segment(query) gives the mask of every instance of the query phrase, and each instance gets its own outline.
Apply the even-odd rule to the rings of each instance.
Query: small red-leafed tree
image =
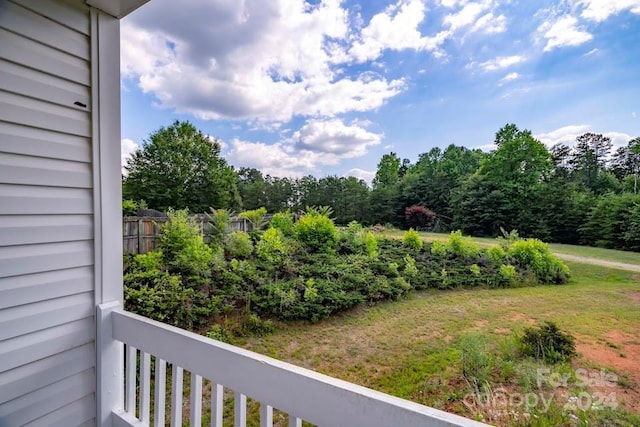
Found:
[[[436,218],[436,214],[429,209],[423,206],[417,205],[413,205],[405,209],[405,221],[408,227],[416,229],[423,229],[432,227],[434,225]]]

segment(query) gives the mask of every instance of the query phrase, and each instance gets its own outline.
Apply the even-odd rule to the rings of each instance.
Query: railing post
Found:
[[[121,306],[119,300],[97,305],[96,321],[97,325],[96,342],[96,371],[97,375],[96,394],[97,411],[96,416],[96,424],[101,427],[112,426],[113,422],[112,411],[123,410],[123,344],[113,338],[112,312]]]

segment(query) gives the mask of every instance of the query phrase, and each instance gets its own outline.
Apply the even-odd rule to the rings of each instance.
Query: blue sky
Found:
[[[640,134],[640,0],[499,1],[485,0],[316,1],[288,0],[153,0],[122,21],[122,145],[123,159],[154,131],[177,120],[189,120],[207,134],[222,141],[224,157],[235,167],[255,167],[275,176],[332,175],[354,175],[370,181],[381,156],[391,151],[412,160],[435,146],[453,144],[490,149],[495,132],[509,121],[531,130],[544,144],[570,143],[587,130],[607,134],[617,146]]]

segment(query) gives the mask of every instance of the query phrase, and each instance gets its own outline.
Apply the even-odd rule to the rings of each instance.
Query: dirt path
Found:
[[[640,265],[630,264],[604,260],[596,258],[585,257],[565,254],[554,252],[555,255],[564,260],[588,264],[597,265],[605,267],[615,268],[629,271],[640,272]]]

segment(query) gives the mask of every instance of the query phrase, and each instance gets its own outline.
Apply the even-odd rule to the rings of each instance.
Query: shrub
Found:
[[[312,210],[309,210],[305,215],[301,217],[295,225],[295,231],[296,239],[309,251],[313,253],[333,253],[339,240],[339,233],[333,221],[328,216]]]
[[[125,309],[161,322],[188,329],[206,324],[210,316],[217,313],[217,301],[205,298],[202,294],[192,288],[183,286],[180,277],[164,272],[157,272],[136,273],[124,275],[124,303]]]
[[[288,249],[282,233],[279,229],[274,228],[270,228],[262,235],[256,246],[256,254],[262,259],[273,265],[278,265],[282,263],[288,252]]]
[[[447,242],[447,251],[456,256],[465,258],[469,258],[474,257],[478,255],[480,251],[479,246],[473,241],[471,237],[463,236],[461,231],[459,230],[457,231],[451,232]]]
[[[262,207],[254,210],[250,210],[242,212],[238,215],[241,218],[248,220],[252,227],[252,232],[258,232],[262,230],[266,224],[265,218],[267,213],[266,208]]]
[[[413,205],[405,209],[405,221],[408,226],[414,228],[419,229],[423,229],[427,228],[432,227],[435,222],[436,218],[436,214],[432,211],[425,207],[417,205]]]
[[[411,228],[403,234],[403,246],[416,250],[420,250],[424,243],[420,237],[419,233],[412,228]]]
[[[509,265],[504,264],[500,265],[499,270],[500,275],[505,283],[510,286],[515,284],[516,274],[516,269],[513,265]]]
[[[493,246],[487,249],[487,257],[493,262],[497,264],[501,264],[504,260],[506,256],[506,253],[502,246]]]
[[[555,323],[547,321],[542,326],[526,328],[523,335],[520,339],[522,353],[526,356],[533,357],[538,360],[542,360],[549,363],[555,363],[567,361],[576,355],[576,351],[574,339],[570,334],[560,331]]]
[[[169,220],[164,225],[161,232],[159,248],[162,250],[164,262],[171,273],[208,277],[211,273],[210,269],[213,251],[204,243],[199,226],[194,219],[189,218],[187,210],[169,210],[168,215]]]
[[[511,261],[517,266],[534,274],[541,283],[566,283],[569,277],[569,269],[560,259],[553,255],[546,243],[536,239],[528,239],[513,241],[508,247],[507,254]]]
[[[228,227],[234,215],[232,211],[225,209],[216,209],[210,208],[212,214],[205,214],[208,222],[208,229],[210,236],[210,246],[218,246],[223,244],[224,238],[228,231]]]
[[[213,324],[207,333],[207,337],[222,342],[229,343],[231,339],[229,333],[218,324]]]
[[[340,237],[341,247],[341,253],[356,254],[363,254],[373,258],[377,257],[377,240],[374,234],[364,228],[356,221],[352,221],[348,225],[347,229],[341,233]]]
[[[142,272],[159,271],[163,269],[163,254],[161,250],[153,250],[155,251],[150,251],[144,254],[138,254],[134,256],[132,261],[131,268],[134,271]]]
[[[240,231],[235,231],[227,235],[224,242],[224,249],[229,256],[235,258],[247,258],[253,253],[253,244],[250,236],[248,233]]]
[[[442,256],[446,255],[447,251],[447,244],[444,242],[439,240],[435,240],[437,241],[432,242],[430,249],[431,254],[435,255],[436,256]]]
[[[269,227],[279,229],[285,237],[293,238],[295,234],[293,216],[289,210],[285,212],[279,212],[273,215],[269,223]]]

